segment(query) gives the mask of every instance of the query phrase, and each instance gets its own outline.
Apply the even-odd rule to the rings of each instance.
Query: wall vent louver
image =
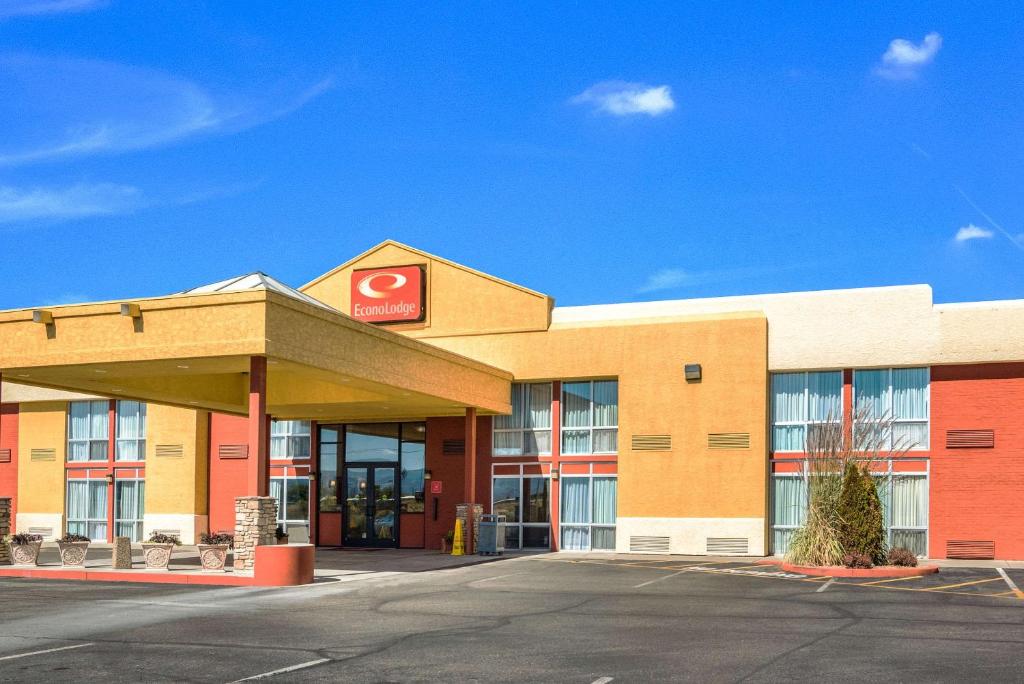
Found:
[[[56,448],[32,448],[30,452],[30,461],[52,461],[56,460]]]
[[[949,449],[964,448],[994,448],[994,430],[990,429],[962,429],[960,430],[948,430],[946,434],[946,447]]]
[[[221,459],[247,459],[248,455],[248,444],[224,444],[219,446],[218,451],[218,457]]]
[[[52,527],[28,527],[28,534],[34,534],[39,535],[45,538],[53,537],[54,536]]]
[[[670,543],[670,538],[666,536],[630,536],[630,552],[639,553],[669,553]]]
[[[708,433],[708,449],[750,449],[750,433]]]
[[[670,451],[672,448],[672,439],[671,435],[632,435],[631,440],[631,449],[634,451]]]
[[[183,444],[158,444],[155,448],[155,457],[179,458],[183,457]]]
[[[706,553],[713,555],[748,555],[749,543],[749,538],[706,538]]]
[[[454,456],[459,455],[465,455],[465,439],[445,439],[442,444],[442,451],[443,455],[450,455]]]
[[[155,534],[161,534],[169,536],[178,537],[180,540],[181,534],[180,529],[154,529],[153,532]]]
[[[12,449],[0,449],[0,463],[10,463],[12,460]]]
[[[995,558],[994,541],[988,540],[948,540],[946,546],[946,558],[955,559],[990,560]]]

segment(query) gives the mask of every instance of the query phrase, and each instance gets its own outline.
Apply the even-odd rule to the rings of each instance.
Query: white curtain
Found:
[[[502,431],[495,430],[493,436],[493,454],[497,456],[518,455],[523,454],[523,432],[518,430]],[[499,415],[494,418],[500,418]]]
[[[590,549],[590,529],[587,527],[578,527],[564,526],[562,529],[562,542],[561,549],[569,551],[585,551]]]
[[[497,429],[506,429],[521,428],[523,425],[523,409],[524,385],[521,383],[513,383],[511,387],[511,399],[512,413],[508,415],[499,415],[494,417],[494,427]]]
[[[928,402],[929,368],[901,368],[892,370],[893,400],[893,416],[897,419],[910,419],[925,420],[929,418]]]
[[[612,525],[616,524],[616,509],[617,479],[608,477],[594,477],[593,482],[593,524]]]
[[[590,398],[591,384],[587,382],[567,382],[562,384],[562,402],[563,428],[590,427],[590,411],[591,405]]]
[[[524,427],[536,429],[551,428],[551,419],[552,387],[550,383],[538,383],[529,385],[529,409]]]
[[[115,531],[117,536],[126,536],[135,541],[141,541],[141,531],[144,508],[144,481],[138,480],[118,480],[115,484]]]
[[[772,389],[772,414],[773,426],[772,433],[773,451],[803,451],[805,425],[779,425],[775,423],[803,422],[807,420],[805,394],[806,378],[804,373],[778,373],[772,375],[771,381]]]
[[[795,476],[772,476],[772,524],[776,526],[802,526],[806,510],[806,483],[803,477]]]
[[[891,527],[895,528],[912,527],[926,527],[928,515],[927,478],[920,476],[893,476],[892,483]]]
[[[819,422],[829,420],[838,421],[842,414],[842,371],[829,371],[827,372],[812,372],[807,374],[808,394],[808,421]]]
[[[67,528],[69,533],[82,534],[95,541],[106,541],[107,527],[106,523],[107,515],[106,503],[107,499],[107,485],[105,480],[73,480],[68,482],[67,495]]]
[[[294,420],[271,420],[270,457],[275,458],[308,458],[310,454],[310,421]]]
[[[145,454],[146,420],[146,404],[135,401],[118,401],[116,415],[117,419],[116,430],[117,435],[116,460],[144,460]]]
[[[74,461],[97,460],[107,460],[106,450],[108,435],[108,401],[94,401],[71,402],[69,406],[68,447],[68,460]]]
[[[563,477],[561,481],[562,513],[561,522],[565,524],[580,523],[586,524],[591,523],[589,494],[590,478],[582,477]]]
[[[284,520],[285,509],[284,502],[284,478],[271,478],[270,483],[270,496],[277,500],[277,522],[281,524]]]
[[[606,381],[594,381],[593,386],[594,421],[594,427],[614,427],[618,425],[618,380],[608,380]]]
[[[856,370],[854,376],[854,394],[855,410],[864,412],[872,418],[879,418],[890,416],[889,371],[884,369],[881,370]]]

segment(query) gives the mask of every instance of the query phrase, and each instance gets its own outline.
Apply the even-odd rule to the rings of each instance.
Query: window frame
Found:
[[[290,474],[286,472],[281,475],[270,476],[270,482],[277,480],[282,482],[282,495],[278,502],[277,518],[274,524],[281,526],[285,533],[288,533],[289,525],[305,528],[308,536],[311,523],[310,521],[312,514],[309,498],[312,494],[312,484],[308,475]],[[306,516],[304,520],[286,517],[288,506],[288,483],[293,480],[306,482],[307,498]]]
[[[141,401],[127,400],[116,400],[115,405],[114,417],[115,425],[114,460],[120,462],[140,462],[145,460],[147,434],[148,426],[147,419],[148,413],[147,404]],[[142,427],[141,436],[129,437],[121,437],[120,421],[122,404],[129,401],[139,405],[141,417],[140,422]],[[123,444],[135,444],[136,452],[141,455],[137,458],[125,458],[121,456],[121,446]]]
[[[828,425],[828,419],[812,420],[810,416],[810,401],[809,382],[810,374],[838,374],[839,380],[838,414],[833,417],[833,421],[843,422],[845,409],[843,399],[843,390],[844,384],[843,369],[827,369],[829,370],[771,372],[769,381],[770,403],[770,440],[772,453],[808,453],[808,439],[811,426]],[[781,375],[794,376],[802,376],[803,382],[803,414],[807,418],[803,420],[788,420],[776,421],[775,416],[775,410],[776,394],[774,388],[774,379]],[[802,440],[803,448],[794,450],[776,448],[775,441],[775,427],[802,427]]]
[[[552,519],[551,505],[552,501],[552,482],[550,476],[540,473],[524,473],[521,464],[518,474],[495,474],[492,469],[491,480],[491,513],[497,515],[494,496],[496,480],[516,480],[518,484],[517,489],[518,519],[514,521],[506,519],[504,524],[506,528],[516,527],[518,531],[516,548],[512,549],[507,544],[507,533],[506,535],[506,550],[515,550],[541,548],[545,547],[524,546],[524,528],[543,529],[548,529],[548,544],[546,548],[551,549]],[[547,522],[523,522],[524,512],[526,508],[524,487],[526,479],[538,479],[546,481],[547,491]]]
[[[105,476],[93,477],[91,471],[85,470],[85,477],[75,478],[65,477],[65,532],[68,532],[72,523],[84,524],[86,533],[90,532],[91,525],[102,524],[105,532],[102,538],[87,534],[92,542],[99,543],[106,543],[110,535],[110,524],[109,511],[111,491]],[[99,485],[104,490],[104,503],[101,517],[72,518],[69,514],[71,509],[70,502],[71,487],[72,483],[83,483],[87,483],[87,509],[91,503],[91,490],[94,485]]]
[[[116,472],[113,487],[113,523],[114,537],[125,535],[118,535],[117,524],[132,524],[135,532],[131,537],[132,543],[139,543],[144,539],[145,489],[145,476],[137,470],[131,476],[122,476]],[[138,511],[139,518],[119,518],[118,513],[120,509],[118,497],[118,485],[122,482],[130,482],[141,483],[142,491],[142,510]]]
[[[66,432],[66,450],[65,461],[72,463],[90,463],[109,462],[110,458],[110,400],[81,400],[69,401],[67,405]],[[72,407],[76,404],[90,404],[89,417],[90,428],[95,413],[93,409],[98,405],[102,405],[105,418],[105,433],[102,438],[94,437],[72,437]],[[88,458],[72,458],[72,444],[87,444]],[[102,458],[92,458],[93,444],[101,444],[105,445]]]
[[[560,454],[566,456],[607,455],[617,455],[619,451],[618,443],[620,398],[618,378],[598,378],[594,379],[564,380],[561,383],[559,424]],[[574,384],[589,384],[588,400],[589,406],[587,426],[566,426],[565,414],[566,410],[566,386]],[[595,383],[615,383],[616,391],[615,413],[616,417],[615,425],[595,425],[595,414],[594,387]],[[590,450],[581,452],[566,450],[566,432],[585,432],[589,433]],[[603,431],[614,432],[615,440],[615,449],[608,451],[598,451],[594,449],[595,442],[594,435],[596,431]]]
[[[498,458],[533,456],[551,456],[553,447],[554,431],[553,421],[554,383],[550,381],[544,382],[531,382],[525,381],[512,383],[512,400],[515,401],[515,387],[522,387],[522,392],[519,401],[522,419],[520,425],[511,427],[501,428],[497,427],[497,416],[492,421],[492,456]],[[536,427],[528,425],[533,387],[547,386],[548,427]],[[535,452],[527,450],[527,433],[533,434],[540,433],[548,433],[548,447],[546,451],[539,449]],[[508,435],[519,434],[519,448],[517,453],[508,453],[510,449],[506,447],[499,449],[497,442],[499,435]],[[515,416],[515,406],[511,415]]]
[[[271,460],[309,460],[312,456],[312,421],[308,420],[271,419],[269,451]],[[306,443],[306,456],[293,454],[293,440],[304,439]],[[281,441],[285,444],[284,455],[275,454],[274,444]],[[288,429],[281,433],[274,434],[274,425],[286,424]],[[296,432],[292,429],[297,425],[305,424],[305,432]]]
[[[858,404],[857,393],[857,378],[860,373],[883,371],[887,373],[886,407],[881,416],[889,415],[893,427],[900,424],[909,425],[924,425],[925,444],[907,447],[907,451],[924,452],[930,451],[931,437],[931,366],[906,366],[904,367],[870,368],[854,369],[851,388],[853,409],[856,414]],[[896,417],[894,410],[895,395],[893,385],[893,374],[894,370],[926,370],[927,380],[925,388],[926,417],[922,419],[918,418],[905,419]],[[887,448],[891,449],[893,445],[893,432],[890,428]],[[854,421],[853,428],[855,434],[857,429],[857,421]],[[856,434],[853,442],[857,443]]]
[[[561,474],[559,478],[559,523],[558,550],[572,553],[583,553],[595,551],[604,552],[615,552],[615,545],[610,549],[594,547],[594,529],[611,529],[617,541],[618,474],[593,473],[592,467],[590,473],[583,473]],[[588,479],[588,522],[584,523],[573,522],[565,523],[564,506],[565,499],[562,487],[566,479]],[[612,479],[616,481],[615,504],[615,523],[611,524],[594,522],[594,479]],[[582,549],[566,549],[564,542],[564,532],[566,528],[587,529],[588,548]]]

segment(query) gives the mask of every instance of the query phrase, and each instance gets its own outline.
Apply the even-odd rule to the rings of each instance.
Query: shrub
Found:
[[[898,547],[891,549],[888,553],[888,564],[893,566],[914,567],[918,566],[918,560],[915,554],[909,549],[902,547]]]
[[[10,536],[10,543],[18,546],[27,545],[34,542],[38,542],[42,541],[42,536],[38,534],[21,533]]]
[[[869,569],[875,566],[871,557],[867,554],[856,552],[847,552],[843,558],[843,565],[848,568],[858,568]]]
[[[180,545],[181,543],[178,537],[173,535],[169,535],[157,532],[153,532],[146,543]]]
[[[226,545],[232,548],[234,536],[230,533],[222,532],[220,533],[202,533],[200,536],[200,543],[204,545]]]
[[[81,542],[90,542],[91,540],[89,537],[82,535],[74,533],[67,533],[57,541],[64,543]]]
[[[886,558],[885,539],[885,531],[882,506],[873,477],[867,467],[861,467],[854,463],[848,463],[845,470],[838,508],[838,514],[840,518],[840,540],[844,552],[848,554],[863,554],[876,564],[884,563]]]

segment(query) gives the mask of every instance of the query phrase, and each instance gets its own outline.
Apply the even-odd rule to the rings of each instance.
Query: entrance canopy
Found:
[[[0,371],[7,382],[237,414],[248,414],[251,358],[267,358],[266,412],[276,418],[328,420],[393,420],[462,415],[471,407],[481,414],[510,413],[510,373],[418,341],[353,319],[262,274],[254,274],[170,296],[129,301],[82,304],[0,312]]]

